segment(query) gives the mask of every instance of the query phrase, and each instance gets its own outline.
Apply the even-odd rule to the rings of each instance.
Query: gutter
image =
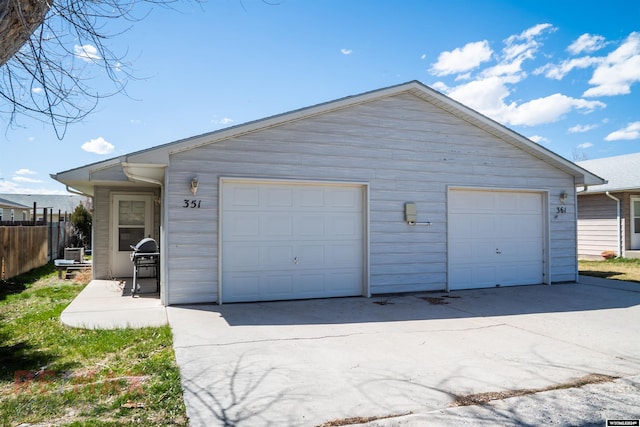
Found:
[[[163,182],[152,178],[134,174],[131,170],[132,164],[126,162],[122,162],[123,171],[129,180],[135,181],[139,181],[153,184],[161,187],[165,186]],[[163,164],[159,167],[165,167]]]
[[[68,187],[70,186],[65,184],[66,190],[67,191],[70,193],[78,195],[85,196],[83,197],[93,198],[93,196],[75,189],[70,187]]]
[[[617,234],[618,256],[622,258],[622,250],[621,215],[621,201],[616,196],[611,195],[609,191],[605,191],[605,195],[616,202],[617,226]]]

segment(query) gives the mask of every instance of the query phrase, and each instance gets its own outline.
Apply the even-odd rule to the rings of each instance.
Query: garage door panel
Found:
[[[542,283],[543,279],[544,262],[543,249],[544,245],[543,232],[543,201],[541,193],[535,193],[499,191],[480,191],[452,190],[449,194],[449,228],[448,232],[449,262],[449,289],[458,289]]]
[[[352,211],[356,211],[360,210],[362,205],[361,192],[359,189],[353,188],[335,188],[337,189],[324,190],[328,192],[328,199],[329,201],[328,206],[332,208],[345,208]]]
[[[271,213],[264,216],[263,221],[264,225],[262,229],[264,231],[257,238],[261,240],[269,240],[275,238],[292,238],[294,227],[292,214],[275,214]]]
[[[326,218],[321,215],[312,215],[306,214],[299,217],[297,222],[300,236],[311,237],[324,236],[326,233],[326,229],[325,224]]]
[[[260,219],[254,215],[238,214],[230,218],[231,224],[229,225],[233,231],[234,240],[241,240],[248,237],[255,238],[260,235]]]
[[[276,299],[286,299],[293,293],[294,287],[294,277],[290,274],[266,274],[259,278],[261,283],[260,294],[263,295],[272,295]]]
[[[449,234],[450,238],[456,239],[461,237],[465,238],[472,234],[473,226],[471,215],[451,214],[449,218],[449,226],[448,224]]]
[[[292,189],[284,187],[268,187],[263,189],[263,192],[266,200],[261,206],[262,209],[278,208],[276,209],[279,210],[284,207],[293,207],[293,193]]]
[[[293,248],[289,245],[279,245],[267,244],[267,245],[260,247],[261,259],[260,268],[264,270],[269,269],[277,269],[288,268],[294,261]]]
[[[232,281],[234,285],[233,289],[228,290],[230,299],[231,298],[238,301],[246,301],[254,299],[256,296],[260,295],[260,282],[259,277],[256,277],[255,273],[231,273],[223,275],[223,280]]]
[[[495,219],[493,215],[481,214],[475,215],[471,214],[472,216],[472,231],[471,229],[472,236],[477,239],[493,238],[495,234]]]
[[[325,205],[324,189],[320,188],[303,188],[300,193],[300,206],[303,207],[317,208]]]
[[[300,254],[299,261],[304,267],[311,265],[318,266],[324,266],[327,264],[326,255],[326,249],[324,245],[318,244],[315,245],[311,244],[301,244],[295,252]]]
[[[362,257],[362,248],[358,242],[352,242],[354,243],[340,244],[333,244],[328,247],[329,261],[329,265],[326,267],[336,266],[355,265]]]
[[[250,245],[242,245],[236,244],[234,245],[229,245],[228,249],[229,257],[229,266],[236,271],[253,270],[260,267],[263,263],[261,259],[261,248]]]
[[[335,296],[348,296],[353,295],[354,289],[353,284],[358,283],[356,290],[360,296],[362,293],[362,283],[360,279],[361,274],[360,270],[352,269],[346,270],[339,270],[331,272],[327,275],[327,287]]]
[[[260,196],[259,198],[259,188],[244,187],[235,189],[225,201],[225,205],[230,209],[237,208],[243,208],[245,209],[251,207],[257,208],[259,205]]]
[[[348,186],[304,184],[224,183],[222,195],[222,300],[227,302],[309,298],[334,296],[363,295],[363,207],[362,186]],[[249,246],[259,249],[259,259],[257,263],[255,249],[248,251]],[[248,199],[253,196],[260,199],[257,204]],[[252,225],[248,231],[244,229],[245,222]],[[247,191],[245,187],[256,188],[260,191]],[[241,202],[224,205],[227,200]],[[246,258],[250,252],[250,260],[237,260]],[[242,195],[235,197],[236,191]]]

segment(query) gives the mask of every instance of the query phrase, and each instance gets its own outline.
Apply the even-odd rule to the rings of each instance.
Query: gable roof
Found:
[[[630,154],[590,160],[578,162],[577,164],[593,173],[606,178],[609,181],[604,185],[588,188],[586,192],[591,193],[602,193],[608,191],[637,190],[640,189],[640,152]]]
[[[602,185],[604,180],[570,161],[472,109],[417,81],[405,83],[304,108],[165,144],[55,174],[52,178],[86,194],[93,194],[93,186],[108,182],[113,185],[127,185],[137,181],[161,186],[165,167],[169,164],[169,155],[273,127],[384,98],[406,93],[412,94],[495,136],[500,139],[565,172],[575,178],[576,185]],[[126,175],[129,182],[103,181],[107,177],[115,174],[121,176]]]
[[[65,194],[60,195],[42,194],[0,194],[0,205],[2,199],[3,199],[18,205],[20,208],[31,209],[35,201],[37,208],[48,208],[57,213],[58,210],[69,213],[73,212],[76,207],[86,199],[82,196]]]
[[[6,208],[11,209],[30,209],[30,207],[15,202],[2,197],[0,197],[0,209]],[[0,196],[4,196],[2,195],[0,194]]]

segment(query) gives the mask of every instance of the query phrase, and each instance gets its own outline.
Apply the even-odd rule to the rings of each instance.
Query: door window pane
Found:
[[[144,228],[133,228],[119,227],[119,251],[131,251],[131,245],[135,246],[138,242],[144,238]]]
[[[119,226],[140,226],[144,227],[145,223],[145,201],[119,201]]]

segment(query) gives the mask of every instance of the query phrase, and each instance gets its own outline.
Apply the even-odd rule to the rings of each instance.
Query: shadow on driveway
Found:
[[[317,426],[334,419],[425,412],[443,409],[459,395],[508,390],[547,387],[595,373],[624,377],[640,373],[640,336],[636,325],[640,314],[640,292],[623,284],[606,283],[570,284],[419,294],[242,304],[170,306],[167,312],[174,336],[174,348],[181,375],[190,426]]]
[[[273,302],[195,305],[177,306],[194,310],[201,310],[219,314],[230,326],[253,325],[299,325],[386,322],[461,318],[506,316],[541,313],[555,313],[624,308],[640,305],[640,284],[635,291],[624,283],[603,283],[603,286],[596,284],[591,285],[572,283],[550,285],[539,285],[445,292],[385,295],[380,295],[369,298],[340,298]]]

